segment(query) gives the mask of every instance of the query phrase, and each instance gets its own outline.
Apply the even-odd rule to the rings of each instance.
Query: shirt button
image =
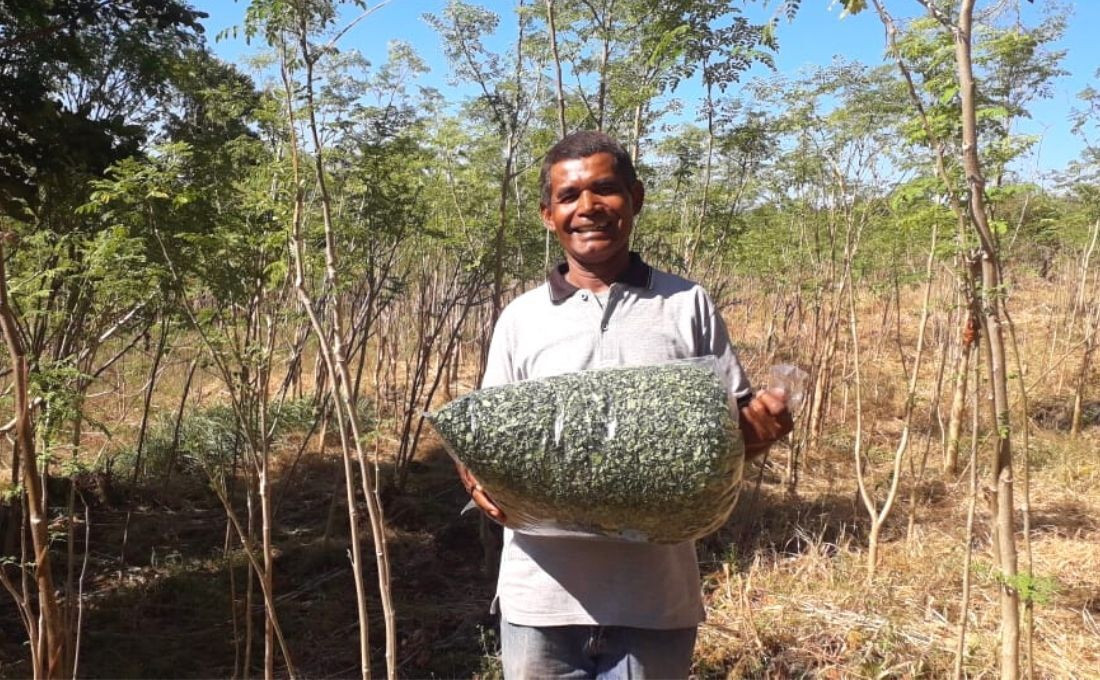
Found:
[[[582,292],[580,296],[582,301],[587,301],[588,299],[588,295],[586,292]]]

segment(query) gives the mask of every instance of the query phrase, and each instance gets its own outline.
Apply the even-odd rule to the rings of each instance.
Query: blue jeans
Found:
[[[506,680],[532,680],[545,678],[622,680],[644,678],[666,680],[688,678],[697,629],[654,630],[613,626],[574,626],[530,627],[511,624],[501,619],[502,662]]]

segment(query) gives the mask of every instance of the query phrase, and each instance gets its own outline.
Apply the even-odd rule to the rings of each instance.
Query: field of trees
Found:
[[[772,20],[749,20],[742,3],[692,0],[516,0],[506,11],[460,0],[427,17],[466,96],[457,101],[417,82],[428,68],[414,45],[393,41],[386,63],[371,64],[342,41],[351,25],[369,26],[380,5],[356,0],[250,0],[241,30],[263,54],[247,66],[217,59],[199,13],[182,0],[0,0],[0,556],[0,677],[501,677],[490,603],[494,585],[493,529],[463,507],[467,497],[422,413],[477,387],[493,323],[505,303],[539,283],[558,252],[538,220],[540,154],[568,130],[608,130],[632,151],[648,193],[633,244],[652,264],[701,281],[719,303],[750,376],[765,385],[770,365],[794,363],[810,375],[794,433],[749,470],[730,523],[698,544],[708,611],[694,655],[696,677],[1100,677],[1100,376],[1095,351],[1100,323],[1100,92],[1087,87],[1069,111],[1081,153],[1063,169],[1040,176],[1020,170],[1041,140],[1018,130],[1063,72],[1059,40],[1072,17],[1057,3],[1028,24],[1013,0],[839,0],[845,11],[878,17],[886,56],[878,65],[838,59],[804,72],[748,79],[749,67],[773,62],[785,23],[801,21],[811,0],[771,2]]]

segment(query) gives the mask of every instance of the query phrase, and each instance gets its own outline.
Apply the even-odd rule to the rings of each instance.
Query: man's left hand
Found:
[[[787,395],[784,389],[770,388],[758,392],[747,406],[740,409],[740,426],[744,441],[746,458],[751,459],[766,452],[773,443],[793,430],[793,418],[787,407]]]

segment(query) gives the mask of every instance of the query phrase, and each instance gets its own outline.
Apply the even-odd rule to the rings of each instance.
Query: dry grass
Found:
[[[851,450],[854,402],[843,396],[852,373],[837,378],[830,420],[817,450],[807,459],[796,497],[783,493],[784,454],[779,452],[764,475],[760,499],[743,501],[739,511],[751,512],[703,543],[708,615],[696,651],[697,678],[818,677],[855,678],[951,676],[958,642],[968,494],[966,474],[945,478],[938,469],[941,446],[938,427],[929,415],[938,344],[924,358],[917,394],[917,418],[901,497],[885,527],[876,578],[866,584],[868,516],[857,498]],[[1100,678],[1100,421],[1094,413],[1080,439],[1067,436],[1072,379],[1081,356],[1051,343],[1058,283],[1028,280],[1011,301],[1033,416],[1030,422],[1031,522],[1030,556],[1025,549],[1022,512],[1017,514],[1019,565],[1035,582],[1033,661],[1037,678]],[[877,501],[882,500],[901,427],[905,382],[901,356],[911,371],[919,316],[919,291],[903,293],[900,324],[892,312],[883,313],[884,300],[865,300],[860,316],[865,435]],[[987,428],[983,425],[979,455],[980,484],[971,571],[972,585],[963,670],[967,677],[997,677],[999,658],[1000,587],[991,557],[986,464],[990,449]],[[767,367],[760,308],[730,318],[730,327],[743,329],[742,358],[761,375]],[[912,470],[918,467],[928,436],[932,438],[912,535],[906,537]],[[794,333],[784,338],[774,359],[805,363],[809,340]],[[1018,418],[1015,435],[1017,508],[1022,505],[1022,440]],[[929,330],[943,337],[950,329],[934,317]]]
[[[697,650],[696,671],[699,677],[787,677],[809,674],[827,677],[943,677],[951,674],[957,642],[964,554],[965,488],[953,488],[938,502],[923,506],[913,535],[906,541],[904,511],[896,513],[873,583],[866,585],[866,544],[860,528],[866,524],[852,503],[829,514],[809,510],[832,492],[825,483],[806,481],[796,499],[776,493],[764,503],[760,519],[768,530],[755,535],[750,550],[707,568],[708,616]],[[1099,494],[1059,493],[1043,479],[1034,490],[1032,554],[1034,575],[1052,583],[1054,591],[1035,604],[1034,660],[1038,677],[1098,677],[1100,630],[1096,622],[1100,609],[1097,575],[1100,571]],[[988,517],[982,517],[975,541],[965,671],[969,677],[996,676],[999,616],[999,589],[989,557]],[[772,504],[785,506],[785,512],[772,512]],[[793,544],[782,536],[799,537]]]
[[[929,414],[938,340],[951,334],[941,307],[929,327],[935,334],[919,380],[915,437],[908,459],[917,467],[928,436],[933,438],[913,532],[906,537],[910,482],[885,527],[877,576],[865,585],[868,518],[856,496],[851,450],[854,410],[842,338],[829,420],[818,447],[806,460],[796,496],[784,492],[785,451],[774,451],[757,494],[747,485],[733,522],[699,544],[709,621],[701,629],[694,668],[697,678],[878,677],[944,677],[951,674],[958,632],[968,490],[965,478],[939,475],[939,427]],[[83,670],[89,676],[203,676],[231,674],[234,663],[229,574],[240,588],[246,573],[239,553],[223,555],[224,516],[202,479],[180,474],[168,489],[129,490],[110,505],[94,508]],[[1092,417],[1081,439],[1070,439],[1066,432],[1069,387],[1080,357],[1049,340],[1062,282],[1026,281],[1012,302],[1033,412],[1030,448],[1032,573],[1055,587],[1035,604],[1034,664],[1039,678],[1100,678],[1100,405],[1091,401]],[[493,583],[481,570],[482,553],[475,518],[456,515],[465,500],[446,457],[430,436],[423,442],[407,491],[385,495],[398,612],[401,677],[496,677],[493,621],[487,611]],[[323,456],[310,448],[296,467],[291,459],[300,438],[283,439],[275,484],[284,496],[278,513],[276,582],[279,604],[298,666],[311,677],[345,677],[356,670],[353,591],[343,543],[346,532],[334,439]],[[900,432],[905,379],[901,358],[911,368],[920,291],[903,291],[900,321],[881,298],[866,300],[860,312],[864,370],[866,438],[876,497],[881,501],[889,463]],[[989,515],[983,495],[978,504],[964,672],[971,678],[997,675],[999,593],[989,549]],[[730,308],[728,324],[753,377],[763,376],[769,363],[808,364],[808,325],[794,322],[770,352],[764,334],[770,311],[758,299]],[[113,445],[134,435],[148,363],[143,359],[119,368],[92,404],[96,417],[114,429]],[[0,616],[0,678],[21,676],[20,632],[13,617]],[[175,412],[187,361],[168,362],[154,402],[161,412]],[[219,403],[219,387],[213,374],[199,372],[193,395],[205,405]],[[324,543],[325,526],[334,494],[337,514],[331,543]],[[94,454],[104,442],[101,434],[89,431],[84,450]],[[464,365],[458,390],[471,388],[474,368]],[[397,447],[390,434],[381,432],[382,453]],[[381,641],[381,620],[373,611],[374,639]],[[1029,563],[1019,536],[1021,570]],[[989,458],[984,431],[979,461]]]

